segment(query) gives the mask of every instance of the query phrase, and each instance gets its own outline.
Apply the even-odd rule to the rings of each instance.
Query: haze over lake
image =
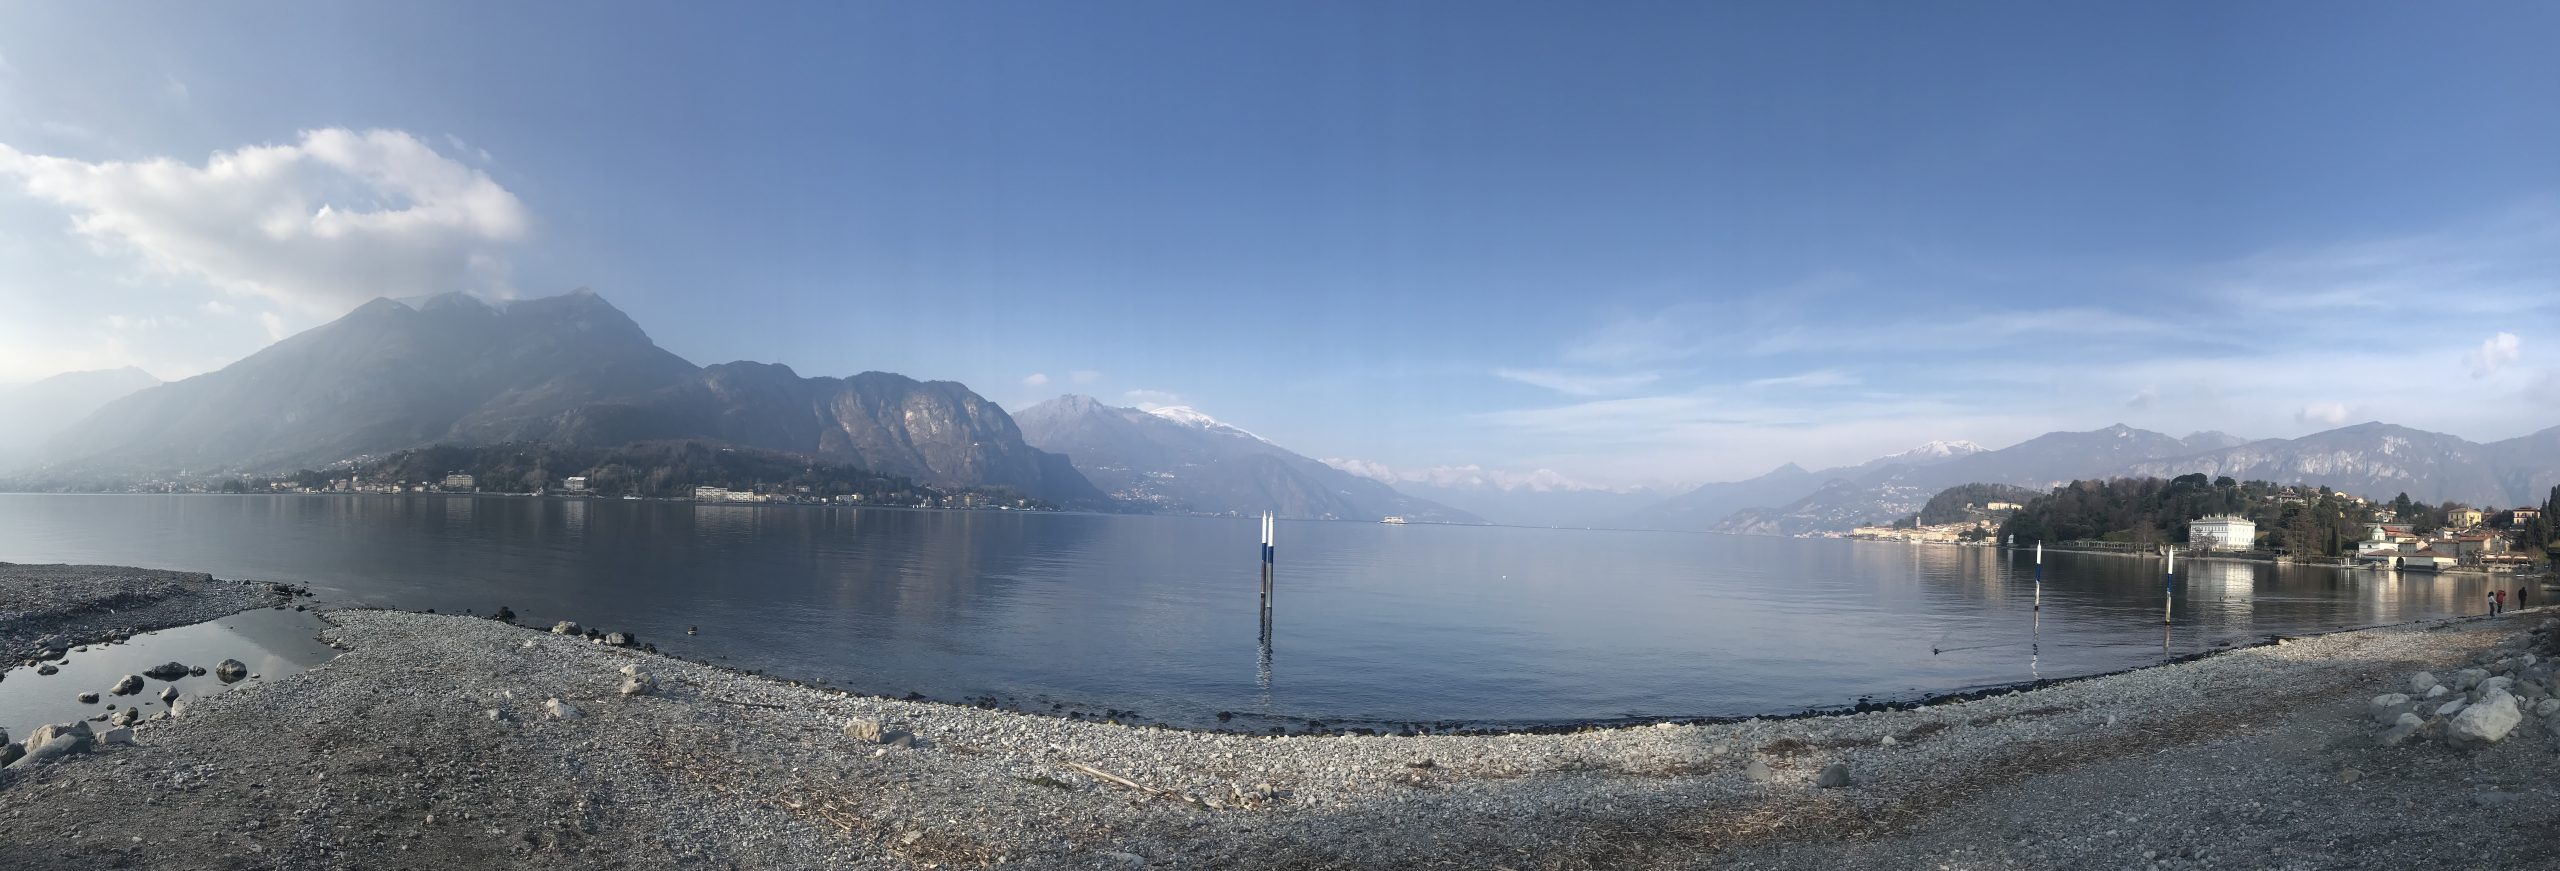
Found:
[[[1229,726],[1430,722],[1512,725],[1643,716],[1747,715],[2119,669],[2256,638],[2469,613],[2487,581],[2217,562],[2181,564],[2174,625],[2164,632],[2159,561],[2049,553],[2039,619],[2029,555],[1990,549],[1695,534],[1325,522],[1281,523],[1272,642],[1266,660],[1257,620],[1257,524],[1250,519],[931,511],[447,496],[0,495],[0,554],[10,561],[129,564],[309,584],[328,602],[486,614],[505,604],[531,625],[563,619],[638,634],[665,652],[864,692],[957,700],[990,697],[1030,710],[1134,710],[1144,719],[1213,727],[1221,710],[1239,715]]]

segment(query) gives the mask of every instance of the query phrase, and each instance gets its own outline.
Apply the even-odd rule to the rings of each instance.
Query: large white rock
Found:
[[[2503,691],[2495,691],[2488,694],[2480,703],[2468,706],[2453,718],[2447,728],[2447,739],[2456,743],[2470,745],[2493,743],[2503,739],[2523,719],[2513,696]]]

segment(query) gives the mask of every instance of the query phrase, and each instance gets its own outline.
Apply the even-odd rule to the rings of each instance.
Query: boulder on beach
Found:
[[[129,726],[141,721],[141,716],[138,708],[126,708],[118,711],[108,719],[110,723],[117,726]]]
[[[1815,785],[1819,788],[1844,788],[1852,785],[1848,768],[1845,763],[1834,762],[1821,769],[1816,778]]]
[[[38,666],[37,673],[41,676],[49,676],[59,673],[59,668],[55,664],[48,663]]]
[[[847,738],[863,744],[881,744],[885,736],[884,729],[879,720],[871,718],[855,718],[847,721],[843,728],[843,732]]]
[[[172,661],[143,671],[144,676],[165,682],[174,681],[187,676],[189,672],[188,666],[178,662]]]
[[[2453,689],[2460,691],[2467,691],[2477,686],[2491,675],[2489,671],[2479,668],[2467,668],[2457,671]]]
[[[2423,695],[2429,693],[2431,688],[2437,686],[2440,682],[2438,678],[2430,672],[2420,672],[2411,676],[2409,680],[2409,690],[2410,694]]]
[[[31,767],[52,762],[68,755],[86,750],[89,746],[87,737],[63,734],[40,743],[31,740],[23,756],[10,763],[9,768]]]
[[[557,635],[578,635],[583,634],[582,628],[575,621],[563,620],[556,623],[551,632]]]
[[[572,704],[557,698],[549,698],[544,704],[545,714],[551,718],[565,720],[582,718],[584,712]]]
[[[59,737],[70,736],[84,743],[92,738],[94,733],[91,727],[85,722],[70,722],[72,723],[51,724],[40,726],[29,735],[24,744],[31,750],[37,746],[49,743]]]
[[[2448,741],[2459,746],[2478,746],[2500,741],[2523,719],[2513,696],[2503,691],[2492,691],[2479,704],[2467,706],[2448,723],[2446,735]]]
[[[235,659],[225,659],[216,665],[213,671],[215,676],[224,683],[231,683],[245,678],[248,672],[245,664]]]
[[[18,744],[0,741],[0,767],[6,767],[25,755],[24,749]]]
[[[110,691],[117,695],[129,695],[137,693],[144,687],[142,676],[129,674],[125,676],[112,686]]]
[[[101,734],[95,739],[98,744],[120,745],[132,745],[134,741],[134,731],[130,728],[115,728]]]
[[[177,689],[173,686],[165,687],[158,697],[163,703],[174,702],[180,695]]]
[[[620,694],[626,696],[642,695],[652,693],[656,690],[657,686],[653,677],[647,673],[635,671],[628,676],[619,688]]]
[[[99,693],[92,691],[80,692],[76,697],[78,702],[82,704],[94,704],[98,702],[99,698]]]
[[[2377,736],[2377,743],[2385,747],[2396,747],[2411,740],[2424,726],[2424,722],[2413,713],[2402,713],[2393,725]]]

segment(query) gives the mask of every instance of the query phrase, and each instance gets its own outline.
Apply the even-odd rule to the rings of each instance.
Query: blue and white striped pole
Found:
[[[1275,540],[1276,524],[1274,514],[1267,512],[1262,516],[1261,539],[1261,553],[1262,561],[1267,564],[1274,562],[1275,552]]]
[[[2042,543],[2040,539],[2035,546],[2035,576],[2034,599],[2034,610],[2040,611],[2041,605]]]
[[[2172,623],[2172,611],[2174,603],[2175,551],[2173,547],[2168,553],[2167,568],[2164,578],[2164,607],[2163,620],[2164,624]]]

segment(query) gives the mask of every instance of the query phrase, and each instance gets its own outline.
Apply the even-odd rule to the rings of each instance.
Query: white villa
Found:
[[[2215,515],[2189,521],[2189,542],[2195,546],[2214,551],[2244,551],[2253,548],[2257,530],[2254,522],[2236,515]]]

